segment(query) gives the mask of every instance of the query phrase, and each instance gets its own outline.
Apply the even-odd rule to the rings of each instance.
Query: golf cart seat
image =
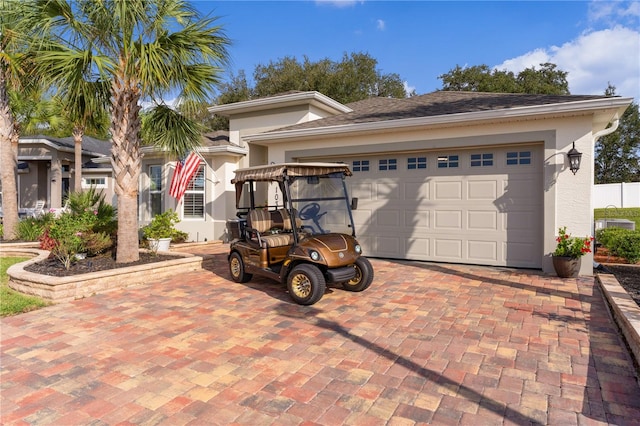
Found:
[[[247,223],[248,240],[255,241],[262,247],[271,248],[291,245],[294,241],[291,227],[291,223],[288,212],[284,209],[274,211],[270,211],[263,209],[254,209],[249,211]]]

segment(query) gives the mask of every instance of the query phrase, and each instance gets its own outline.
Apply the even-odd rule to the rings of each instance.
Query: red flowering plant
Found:
[[[594,238],[588,236],[583,238],[575,237],[571,237],[571,235],[566,233],[566,227],[560,227],[558,233],[558,237],[556,238],[557,246],[552,256],[565,257],[578,258],[586,254],[591,252],[591,245]]]

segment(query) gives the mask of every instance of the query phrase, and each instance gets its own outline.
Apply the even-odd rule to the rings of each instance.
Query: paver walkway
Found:
[[[319,424],[323,425],[496,424],[640,424],[640,391],[628,354],[609,317],[601,296],[592,278],[562,280],[523,270],[372,260],[377,275],[369,291],[354,294],[335,287],[311,308],[293,304],[282,286],[259,278],[243,286],[227,279],[226,245],[204,246],[212,255],[202,271],[156,282],[151,276],[147,285],[67,303],[1,320],[1,424],[102,425],[106,424],[189,425],[229,424],[256,425]]]

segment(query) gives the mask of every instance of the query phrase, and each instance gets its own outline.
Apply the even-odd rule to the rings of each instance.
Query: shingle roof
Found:
[[[507,109],[519,107],[547,105],[605,98],[605,96],[583,95],[542,95],[499,93],[468,92],[437,91],[428,94],[400,99],[375,97],[348,104],[346,105],[354,111],[278,129],[276,131],[319,128],[342,125],[376,122],[464,113]]]
[[[229,131],[219,130],[218,131],[214,131],[203,134],[202,139],[202,145],[211,147],[218,146],[238,146],[235,144],[230,142],[229,137]]]

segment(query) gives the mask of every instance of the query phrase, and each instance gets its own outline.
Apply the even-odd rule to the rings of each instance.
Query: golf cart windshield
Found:
[[[344,182],[344,173],[337,172],[319,176],[307,176],[293,177],[289,179],[289,190],[291,206],[297,212],[297,216],[302,223],[304,230],[313,234],[338,233],[353,235],[354,231],[349,203]]]

